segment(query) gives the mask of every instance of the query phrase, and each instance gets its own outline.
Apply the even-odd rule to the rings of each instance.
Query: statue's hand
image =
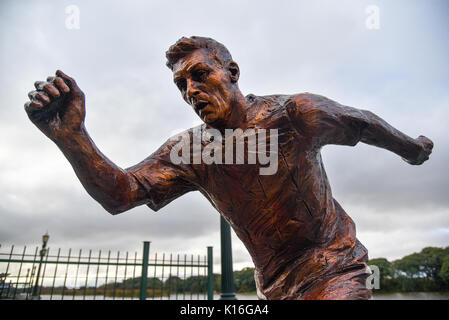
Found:
[[[25,109],[31,121],[45,134],[52,140],[57,140],[61,138],[66,137],[80,131],[85,117],[85,101],[84,94],[77,85],[75,80],[64,74],[62,71],[58,70],[55,77],[48,77],[46,81],[37,81],[34,85],[37,90],[31,91],[28,95],[31,100],[25,103]]]
[[[403,159],[410,164],[415,165],[419,165],[423,163],[427,160],[428,160],[433,148],[433,142],[429,139],[427,137],[420,135],[416,140],[416,141],[421,148],[419,153],[416,159]]]

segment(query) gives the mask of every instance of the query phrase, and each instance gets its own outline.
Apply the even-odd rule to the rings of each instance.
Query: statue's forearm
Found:
[[[136,182],[131,175],[128,175],[126,171],[117,166],[99,151],[83,126],[80,131],[65,137],[55,142],[71,164],[78,178],[88,193],[103,206],[106,210],[112,214],[117,214],[127,210],[136,205],[138,193],[138,187]]]
[[[361,130],[361,141],[365,143],[389,150],[408,160],[413,160],[417,159],[422,151],[422,146],[417,139],[412,138],[398,130],[376,115],[369,111],[362,111],[366,118],[365,119],[365,126],[363,130]]]

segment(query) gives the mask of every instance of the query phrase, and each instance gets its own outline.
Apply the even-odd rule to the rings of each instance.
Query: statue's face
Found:
[[[194,51],[189,55],[179,60],[174,66],[173,70],[175,83],[181,92],[184,100],[193,107],[194,110],[204,122],[214,127],[225,127],[231,116],[233,91],[233,84],[230,78],[229,73],[209,52],[203,49],[199,49]]]

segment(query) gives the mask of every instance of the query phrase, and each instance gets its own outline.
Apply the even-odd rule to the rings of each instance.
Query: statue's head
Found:
[[[169,49],[166,53],[167,61],[167,66],[173,71],[174,81],[181,92],[183,99],[194,108],[194,110],[204,122],[213,126],[225,126],[230,118],[232,109],[232,104],[235,97],[235,93],[239,91],[237,83],[239,76],[239,67],[232,59],[231,55],[224,45],[210,38],[192,36],[189,38],[184,37],[180,39],[173,45]]]

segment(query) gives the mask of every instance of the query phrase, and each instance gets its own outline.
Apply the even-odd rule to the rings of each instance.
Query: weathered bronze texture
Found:
[[[356,239],[355,224],[333,197],[320,154],[321,147],[330,144],[355,146],[359,141],[392,151],[411,164],[418,165],[427,160],[434,144],[424,136],[413,139],[397,130],[371,112],[342,105],[320,95],[305,93],[292,95],[244,96],[238,88],[239,68],[225,47],[210,38],[193,37],[181,39],[167,51],[167,66],[173,71],[174,80],[186,102],[190,104],[203,121],[202,129],[214,128],[223,131],[227,129],[278,129],[278,168],[274,175],[259,175],[260,164],[173,164],[169,153],[180,138],[170,139],[149,157],[133,167],[121,169],[102,154],[90,138],[84,125],[85,111],[84,94],[73,79],[58,70],[55,76],[34,84],[37,90],[30,92],[25,108],[31,121],[58,146],[69,161],[85,189],[111,214],[117,214],[144,203],[156,211],[188,191],[200,191],[230,224],[249,251],[255,266],[255,276],[259,299],[368,299],[372,295],[365,283],[367,276],[367,249]],[[194,128],[185,132],[191,137],[196,134]],[[201,141],[203,148],[210,142]]]

